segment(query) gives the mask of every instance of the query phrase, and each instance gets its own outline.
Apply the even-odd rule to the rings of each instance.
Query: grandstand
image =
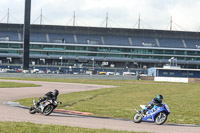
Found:
[[[122,69],[126,68],[135,69],[139,69],[154,67],[161,67],[169,62],[169,58],[173,57],[177,59],[177,64],[184,68],[199,68],[200,60],[200,32],[173,31],[161,30],[137,29],[92,27],[70,26],[40,25],[31,25],[30,41],[30,61],[31,65],[56,66],[68,67],[72,66],[98,69],[103,68],[117,68]],[[22,61],[23,49],[23,24],[10,24],[0,23],[0,64],[20,65]]]

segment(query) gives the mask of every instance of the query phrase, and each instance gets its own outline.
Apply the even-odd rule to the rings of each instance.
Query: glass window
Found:
[[[168,72],[163,72],[163,75],[168,75]]]
[[[174,51],[172,50],[165,50],[165,54],[174,54]]]
[[[174,72],[169,72],[169,75],[174,75]]]
[[[110,52],[121,52],[119,48],[111,48]]]
[[[20,44],[9,44],[9,47],[12,48],[22,48],[22,45]]]
[[[153,50],[151,49],[149,49],[147,50],[149,54],[152,54],[153,52]]]
[[[87,47],[76,46],[75,49],[81,51],[85,50],[84,51],[87,49],[85,48]]]
[[[121,52],[126,52],[127,53],[131,52],[131,49],[129,48],[122,48]]]
[[[97,51],[102,52],[109,52],[109,48],[103,48],[101,47],[97,49],[99,50]]]
[[[53,50],[53,45],[43,45],[43,49],[46,50]]]
[[[75,46],[66,46],[65,49],[68,50],[75,50]]]
[[[8,48],[8,44],[0,44],[0,48]]]
[[[154,50],[154,54],[163,54],[163,50]]]
[[[185,55],[185,51],[176,51],[175,54],[180,55]]]
[[[193,76],[195,74],[193,73],[189,73],[189,76]]]
[[[182,75],[185,76],[187,75],[187,72],[182,72]]]
[[[34,44],[29,46],[31,47],[29,48],[36,49],[42,49],[42,45],[38,45]]]
[[[60,45],[54,45],[54,50],[64,50],[64,46]]]
[[[195,51],[187,51],[187,55],[196,55],[198,53]]]
[[[88,51],[97,51],[97,47],[88,47]]]

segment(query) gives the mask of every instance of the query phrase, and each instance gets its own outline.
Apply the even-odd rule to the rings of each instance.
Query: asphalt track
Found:
[[[117,130],[136,131],[154,132],[159,133],[200,133],[200,126],[186,125],[167,124],[161,125],[155,125],[155,123],[144,123],[136,124],[129,120],[117,119],[108,118],[94,117],[84,115],[65,113],[60,113],[56,112],[51,114],[50,116],[44,116],[40,114],[35,114],[33,115],[29,114],[28,110],[24,108],[14,107],[8,105],[7,102],[22,98],[43,96],[46,92],[51,91],[55,88],[59,89],[60,93],[66,93],[82,91],[98,89],[111,87],[112,86],[100,85],[81,84],[67,83],[59,83],[32,81],[5,80],[0,80],[1,81],[15,82],[26,83],[32,83],[41,85],[41,87],[36,87],[8,88],[0,88],[0,121],[7,121],[26,122],[30,122],[44,124],[66,125],[79,127],[100,129],[101,128]]]

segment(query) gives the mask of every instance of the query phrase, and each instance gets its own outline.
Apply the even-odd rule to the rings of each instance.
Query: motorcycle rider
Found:
[[[158,97],[153,98],[151,102],[149,102],[145,108],[146,109],[144,109],[140,112],[143,112],[145,115],[147,111],[151,109],[155,106],[159,106],[159,108],[162,104],[163,97],[160,93],[159,95],[156,96]]]
[[[56,88],[52,93],[51,91],[45,94],[43,98],[40,98],[38,102],[37,101],[36,106],[39,106],[41,102],[45,101],[46,100],[53,100],[53,103],[56,99],[57,101],[57,97],[59,94],[59,92]]]

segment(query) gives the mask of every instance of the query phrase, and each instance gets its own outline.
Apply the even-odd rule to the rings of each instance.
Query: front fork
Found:
[[[137,109],[134,110],[138,113],[141,113],[141,111]]]

